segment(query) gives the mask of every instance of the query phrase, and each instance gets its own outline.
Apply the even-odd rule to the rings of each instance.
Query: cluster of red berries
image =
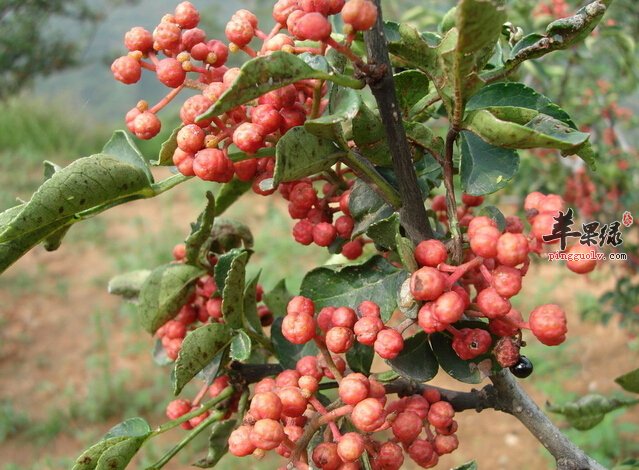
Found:
[[[184,415],[200,408],[199,402],[205,394],[213,398],[217,397],[225,388],[229,386],[229,380],[228,376],[220,376],[214,380],[212,384],[201,394],[192,401],[187,399],[177,399],[172,401],[167,405],[165,413],[168,418],[172,420],[178,419]],[[182,423],[181,427],[187,431],[196,427],[208,417],[210,413],[207,409],[201,414]],[[228,412],[231,413],[237,411],[237,400],[232,400]]]
[[[559,306],[552,304],[539,306],[531,312],[528,322],[524,322],[521,313],[512,307],[510,299],[521,291],[523,278],[528,270],[530,253],[540,253],[546,242],[542,236],[551,234],[558,213],[565,210],[565,203],[561,197],[533,192],[526,197],[525,208],[532,233],[524,235],[524,222],[518,217],[507,217],[504,231],[499,229],[495,220],[484,216],[473,216],[471,208],[481,204],[482,199],[464,195],[460,224],[467,227],[468,250],[464,264],[457,266],[446,265],[448,254],[445,244],[437,240],[426,240],[417,245],[414,255],[420,268],[410,276],[410,292],[415,300],[423,302],[418,314],[418,323],[426,333],[448,331],[453,337],[452,346],[460,358],[467,360],[492,351],[502,367],[510,367],[518,363],[522,328],[529,329],[545,345],[558,345],[564,341],[567,330],[565,313]],[[595,266],[596,260],[576,260],[568,262],[568,268],[578,273],[590,272]],[[484,318],[488,320],[487,328],[456,328],[451,325],[464,319]],[[437,200],[432,204],[437,212],[445,210],[445,201]],[[572,252],[590,250],[577,244],[568,251]],[[476,293],[471,301],[471,286]]]
[[[566,181],[566,188],[563,197],[566,202],[578,208],[581,215],[585,218],[590,218],[602,208],[600,203],[596,202],[596,187],[585,168],[581,166],[570,175]]]
[[[355,341],[365,345],[372,346],[377,354],[384,359],[394,359],[403,350],[404,342],[401,334],[396,329],[385,326],[380,317],[380,307],[372,301],[364,301],[357,307],[357,311],[349,307],[325,307],[320,310],[315,319],[315,307],[311,299],[301,296],[296,296],[290,301],[287,307],[287,313],[282,324],[282,333],[287,340],[294,344],[303,344],[314,339],[325,344],[327,349],[333,354],[342,354],[351,349]]]
[[[181,349],[183,341],[189,331],[195,329],[203,324],[212,322],[223,323],[222,304],[223,299],[213,276],[207,274],[199,278],[196,283],[196,288],[192,298],[180,308],[175,317],[160,327],[156,332],[156,337],[160,340],[168,358],[172,361],[176,360]],[[258,315],[263,326],[269,326],[273,321],[272,313],[265,304],[258,304]],[[174,247],[173,256],[176,262],[183,262],[185,255],[185,247],[182,243]],[[257,302],[262,302],[263,288],[258,284],[256,295]],[[217,258],[209,257],[210,266],[215,266]]]

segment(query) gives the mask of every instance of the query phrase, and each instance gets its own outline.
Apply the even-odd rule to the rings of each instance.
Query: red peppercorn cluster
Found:
[[[404,346],[403,336],[396,329],[385,326],[380,317],[380,307],[372,301],[364,301],[358,306],[357,311],[349,307],[325,307],[320,310],[315,318],[315,308],[313,302],[309,299],[298,295],[290,301],[287,307],[287,313],[282,324],[282,333],[287,340],[294,344],[303,344],[314,339],[325,344],[327,349],[333,354],[343,354],[349,351],[357,341],[365,345],[372,346],[377,354],[384,359],[392,359],[398,356]]]
[[[160,340],[168,358],[172,361],[176,360],[181,349],[183,341],[189,331],[193,330],[207,323],[223,323],[222,306],[223,298],[213,276],[205,275],[197,280],[194,295],[180,309],[173,318],[159,328],[156,332],[156,337]],[[273,315],[265,304],[258,304],[258,315],[263,326],[269,326],[273,321]],[[185,248],[183,244],[174,246],[173,255],[176,262],[184,262]],[[263,288],[258,285],[256,296],[257,302],[262,302]],[[210,266],[215,266],[217,258],[209,257]]]
[[[174,420],[179,418],[186,414],[196,410],[200,408],[199,403],[200,397],[192,401],[187,399],[177,399],[170,402],[167,406],[166,411],[166,415],[169,419]],[[206,392],[212,398],[218,396],[229,384],[229,380],[228,376],[220,376],[214,380]],[[184,422],[180,425],[184,430],[189,430],[197,426],[209,416],[210,412],[206,409],[203,413]],[[230,405],[229,412],[237,411],[237,400]]]
[[[198,27],[200,12],[189,2],[181,2],[172,14],[165,15],[152,33],[138,26],[126,33],[124,43],[130,53],[113,61],[112,70],[116,79],[126,84],[137,83],[144,68],[156,74],[159,81],[172,89],[163,100],[151,108],[144,100],[126,114],[126,122],[129,129],[140,139],[151,139],[160,132],[161,123],[156,114],[184,88],[195,88],[199,93],[186,99],[179,113],[183,126],[177,134],[173,163],[182,174],[220,183],[230,182],[234,176],[241,181],[252,182],[253,191],[263,196],[272,194],[276,189],[262,182],[272,179],[275,164],[273,156],[259,157],[255,153],[266,148],[274,148],[280,138],[294,127],[303,125],[308,117],[319,117],[327,106],[326,93],[327,85],[315,80],[303,80],[266,93],[250,104],[239,106],[219,116],[198,120],[235,82],[241,72],[239,68],[229,68],[225,65],[230,52],[244,51],[250,58],[268,55],[278,50],[296,54],[308,52],[323,55],[332,47],[351,57],[350,45],[357,31],[371,29],[377,18],[377,9],[370,0],[278,0],[273,7],[274,27],[267,33],[260,30],[257,17],[248,10],[238,10],[226,25],[225,32],[228,43],[215,39],[208,39],[205,31]],[[297,181],[280,186],[281,192],[289,202],[289,211],[292,217],[299,220],[294,229],[294,237],[299,243],[331,246],[337,239],[340,243],[339,251],[350,260],[361,256],[363,246],[362,239],[349,240],[354,223],[349,216],[347,202],[339,205],[344,215],[333,221],[334,209],[328,203],[348,196],[343,187],[349,184],[344,179],[341,185],[326,185],[323,198],[318,198],[315,189],[306,181]],[[328,17],[341,12],[348,39],[339,44],[330,37],[332,30]],[[232,143],[245,154],[232,161],[228,155]],[[298,46],[296,41],[318,41],[318,47]],[[261,43],[260,47],[250,47],[254,43]]]
[[[249,410],[245,415],[242,424],[229,436],[229,450],[233,455],[262,457],[266,451],[273,450],[287,459],[301,458],[294,455],[298,442],[302,437],[310,419],[319,416],[328,427],[331,433],[325,433],[324,441],[315,446],[311,455],[312,462],[320,469],[360,469],[359,459],[364,452],[368,452],[372,468],[382,470],[396,470],[402,467],[405,453],[422,468],[436,467],[440,456],[454,451],[458,446],[455,412],[450,403],[443,401],[437,389],[429,388],[422,394],[401,398],[389,403],[384,386],[374,378],[358,373],[349,373],[339,383],[338,393],[343,406],[327,410],[315,395],[324,374],[317,358],[308,355],[298,362],[296,370],[285,370],[274,378],[266,378],[255,384]],[[343,418],[350,420],[356,431],[342,433],[335,422]],[[372,434],[392,431],[391,439],[376,440]],[[302,461],[293,461],[297,468],[308,468]]]
[[[537,18],[540,17],[549,16],[556,19],[563,18],[569,16],[569,4],[564,0],[547,0],[538,4],[533,12],[533,17]]]
[[[437,240],[427,240],[419,243],[414,252],[415,258],[420,267],[410,278],[410,292],[415,300],[424,302],[418,313],[418,324],[426,333],[447,332],[452,335],[452,346],[460,358],[468,360],[492,351],[499,363],[506,368],[518,362],[521,343],[521,329],[529,329],[545,345],[558,345],[564,341],[567,330],[565,312],[557,305],[542,305],[531,312],[528,322],[524,322],[521,312],[512,307],[510,299],[521,291],[523,278],[528,271],[530,253],[541,253],[545,242],[542,236],[551,234],[557,212],[565,210],[565,203],[559,195],[534,192],[527,196],[524,206],[531,229],[528,235],[524,234],[524,222],[518,217],[507,217],[504,230],[499,229],[495,220],[485,216],[474,216],[471,209],[482,203],[482,199],[464,195],[459,213],[460,224],[467,227],[468,250],[463,264],[456,266],[446,265],[447,255],[446,245]],[[568,268],[578,273],[591,272],[597,262],[589,259],[568,262]],[[462,319],[488,319],[487,328],[456,328],[452,325]],[[445,223],[446,201],[438,196],[433,200],[433,208]],[[584,253],[592,249],[577,244],[568,251]]]

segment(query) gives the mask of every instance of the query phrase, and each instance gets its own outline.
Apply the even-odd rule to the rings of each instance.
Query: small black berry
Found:
[[[527,357],[522,355],[519,360],[515,365],[510,367],[510,370],[512,374],[519,378],[526,378],[532,374],[533,370],[533,365],[531,361]]]

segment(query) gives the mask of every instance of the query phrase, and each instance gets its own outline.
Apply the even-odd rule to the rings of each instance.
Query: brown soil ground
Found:
[[[126,388],[131,394],[152,384],[153,370],[148,352],[151,341],[139,330],[132,330],[129,319],[114,314],[121,302],[107,293],[103,281],[117,273],[109,259],[110,254],[89,241],[80,245],[64,244],[60,250],[49,254],[40,248],[33,250],[8,271],[0,281],[0,401],[11,403],[14,409],[26,413],[32,420],[45,420],[52,409],[65,410],[71,401],[82,400],[86,395],[92,376],[85,359],[96,352],[96,329],[90,312],[100,311],[113,322],[108,340],[111,374],[129,372],[131,378]],[[612,381],[615,377],[637,366],[637,353],[628,349],[629,334],[612,323],[606,326],[582,322],[575,312],[576,298],[586,291],[601,291],[607,283],[583,282],[574,275],[566,274],[561,288],[553,291],[551,301],[563,304],[570,313],[570,338],[576,338],[565,351],[578,365],[578,373],[566,381],[556,377],[569,390],[582,394],[593,392],[604,393],[619,390]],[[451,456],[442,459],[439,468],[450,468],[472,459],[476,459],[481,469],[538,469],[551,468],[539,445],[514,417],[489,411],[481,413],[468,412],[458,417],[461,448]],[[63,430],[45,444],[35,442],[20,434],[0,443],[0,465],[13,463],[15,468],[57,469],[56,464],[41,463],[46,459],[76,456],[87,443],[95,439],[118,420],[96,424],[66,422]],[[137,217],[144,219],[156,233],[161,229],[161,224],[154,224],[154,217],[163,209],[161,199],[130,204],[116,209],[100,217],[106,223],[108,239],[133,236],[136,230],[124,221]],[[177,199],[170,209],[176,220],[193,220],[196,210],[185,200]],[[564,268],[546,263],[530,274],[530,278],[556,279]],[[37,280],[37,285],[29,285],[17,293],[2,283],[19,276]],[[551,398],[533,388],[534,377],[522,384],[540,404]],[[146,347],[132,352],[127,350],[129,342],[137,336],[145,338]],[[452,379],[440,374],[433,383],[440,386],[459,387]],[[157,412],[146,416],[154,425],[164,420]],[[55,286],[63,280],[67,286],[60,295]],[[169,464],[168,469],[188,468],[180,464]],[[639,424],[639,416],[629,412],[630,419]],[[252,466],[254,461],[243,461],[243,465]],[[171,398],[167,389],[166,402]]]

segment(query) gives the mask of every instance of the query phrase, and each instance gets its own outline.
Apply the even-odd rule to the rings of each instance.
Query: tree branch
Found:
[[[453,155],[455,142],[459,132],[452,127],[447,134],[445,145],[445,155],[442,163],[443,171],[443,179],[446,192],[447,213],[448,217],[449,227],[452,237],[452,249],[451,256],[455,264],[460,264],[463,259],[462,235],[460,229],[458,221],[453,177],[454,177]]]
[[[490,378],[498,395],[498,401],[503,411],[516,417],[555,458],[558,470],[605,470],[605,468],[588,456],[565,436],[550,420],[518,384],[514,378],[506,369]]]
[[[410,150],[406,136],[396,95],[388,49],[383,28],[381,0],[373,0],[378,10],[378,16],[376,24],[372,29],[364,34],[368,57],[368,64],[364,72],[369,85],[378,105],[381,119],[384,126],[391,154],[393,166],[396,176],[403,204],[400,210],[400,220],[409,237],[415,243],[435,237],[429,224],[413,164]]]

